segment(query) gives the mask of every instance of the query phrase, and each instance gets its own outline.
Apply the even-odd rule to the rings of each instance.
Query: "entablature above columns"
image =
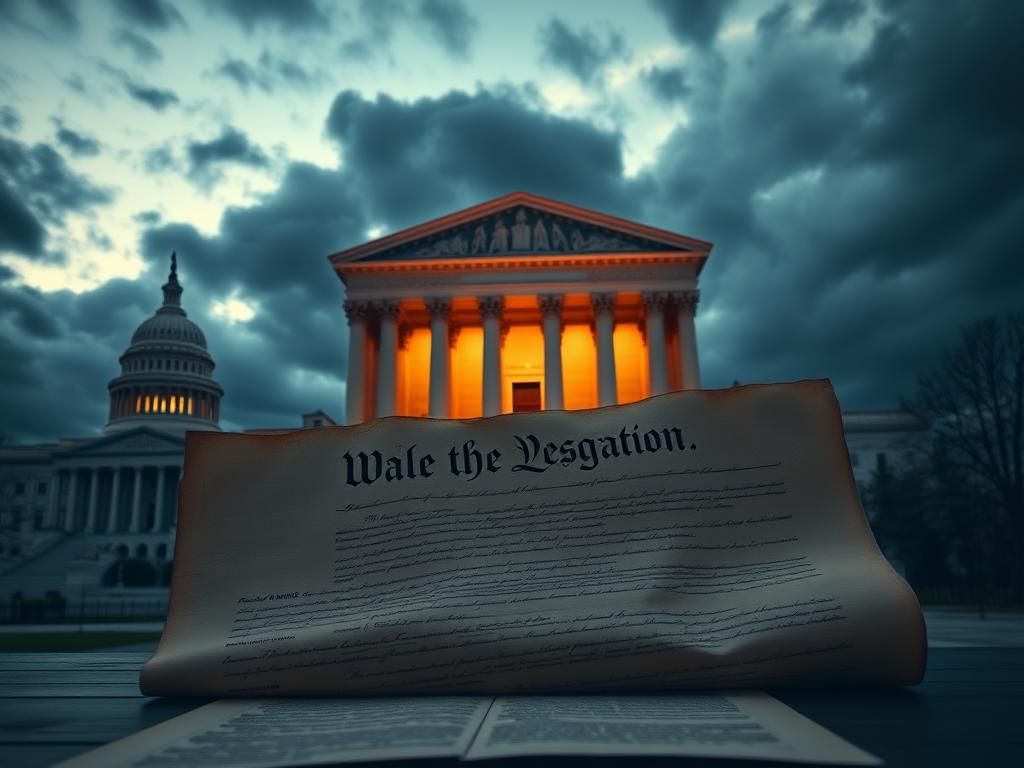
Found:
[[[502,299],[501,320],[510,325],[540,323],[546,308],[550,312],[556,310],[564,324],[585,324],[591,322],[599,308],[607,307],[618,322],[641,322],[645,316],[644,296],[653,293],[649,291],[615,289],[611,286],[603,286],[604,290],[576,285],[572,291],[538,293],[535,287],[522,287],[520,291],[503,294],[494,294],[483,292],[457,296],[424,298],[420,296],[395,299],[387,303],[388,311],[397,317],[402,327],[429,327],[435,312],[447,319],[452,329],[465,326],[477,326],[481,325],[480,298],[498,298]],[[372,301],[357,302],[366,309],[357,316],[368,321],[376,321],[379,317]],[[676,306],[675,296],[692,294],[692,291],[673,292],[657,291],[662,305]],[[601,297],[595,305],[595,297]]]

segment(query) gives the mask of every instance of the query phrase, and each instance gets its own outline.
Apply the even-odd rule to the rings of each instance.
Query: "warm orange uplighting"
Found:
[[[189,396],[187,399],[187,413],[189,416],[193,415],[193,397]]]
[[[562,358],[564,405],[565,409],[572,410],[596,407],[598,403],[597,381],[596,370],[597,364],[595,342],[589,326],[578,324],[566,326],[562,336]]]
[[[170,400],[169,405],[169,412],[172,414],[176,413],[177,409],[177,398],[173,396],[168,399]]]
[[[616,325],[613,337],[616,371],[617,394],[619,403],[633,402],[647,397],[649,392],[649,378],[646,346],[638,326],[631,323],[621,323]]]
[[[429,415],[429,380],[431,345],[431,335],[429,327],[412,329],[407,341],[405,348],[400,351],[398,362],[398,414],[423,417]]]
[[[150,395],[146,395],[144,403],[144,413],[151,413],[151,399]]]
[[[482,377],[483,331],[480,326],[468,326],[460,329],[451,357],[451,416],[455,418],[474,418],[482,415]]]
[[[136,395],[135,406],[135,412],[138,413],[142,411],[142,399],[141,395]]]
[[[541,328],[536,325],[513,325],[509,329],[502,351],[502,413],[513,411],[512,384],[534,382],[540,385],[542,407],[547,407],[543,397],[544,387],[544,340]]]

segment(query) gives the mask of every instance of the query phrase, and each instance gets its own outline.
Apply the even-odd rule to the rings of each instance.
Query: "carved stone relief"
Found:
[[[460,228],[398,248],[388,254],[388,258],[436,258],[466,255],[498,255],[512,253],[626,252],[648,250],[669,250],[668,246],[625,234],[612,231],[525,207],[520,207],[501,212],[483,220],[472,222]]]

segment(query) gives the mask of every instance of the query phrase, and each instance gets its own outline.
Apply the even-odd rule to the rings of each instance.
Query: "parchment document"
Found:
[[[458,757],[469,759],[537,755],[658,755],[743,758],[876,766],[879,760],[842,740],[766,694],[745,692],[722,694],[689,694],[518,696],[493,699],[462,696],[319,699],[224,699],[60,764],[59,768],[261,768],[421,757]]]
[[[585,411],[516,414],[468,422],[393,417],[359,426],[263,435],[188,433],[169,616],[158,650],[142,671],[141,688],[148,696],[574,692],[828,684],[911,684],[921,680],[925,655],[925,629],[917,599],[880,554],[859,504],[843,436],[839,407],[827,380],[667,394],[630,405]]]
[[[264,768],[410,758],[460,757],[466,752],[492,700],[466,696],[436,697],[396,697],[369,699],[223,699],[60,764],[60,768],[198,768],[205,766],[220,768]]]
[[[497,698],[491,707],[465,759],[477,759],[534,755],[653,755],[689,757],[745,758],[858,765],[879,765],[881,761],[829,732],[767,694],[756,692],[721,694],[680,694],[597,696],[546,696],[528,695]]]

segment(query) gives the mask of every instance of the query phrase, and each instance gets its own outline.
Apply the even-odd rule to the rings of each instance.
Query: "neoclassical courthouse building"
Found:
[[[579,409],[630,402],[667,391],[701,387],[694,319],[699,297],[699,277],[712,249],[711,243],[519,191],[329,256],[330,263],[345,286],[349,350],[345,422],[351,424],[386,415],[464,418],[538,409]],[[185,430],[218,430],[222,389],[213,378],[214,364],[203,333],[181,306],[182,291],[173,257],[160,308],[138,327],[120,361],[120,374],[109,383],[110,405],[107,424],[100,436],[63,439],[51,445],[0,446],[0,604],[16,589],[29,594],[52,590],[117,590],[126,583],[124,565],[129,560],[146,583],[165,586],[174,540],[177,485],[181,473]],[[880,453],[898,461],[908,443],[926,433],[928,427],[906,412],[845,413],[844,420],[858,480],[866,483]],[[303,429],[335,425],[325,412],[303,415]]]

